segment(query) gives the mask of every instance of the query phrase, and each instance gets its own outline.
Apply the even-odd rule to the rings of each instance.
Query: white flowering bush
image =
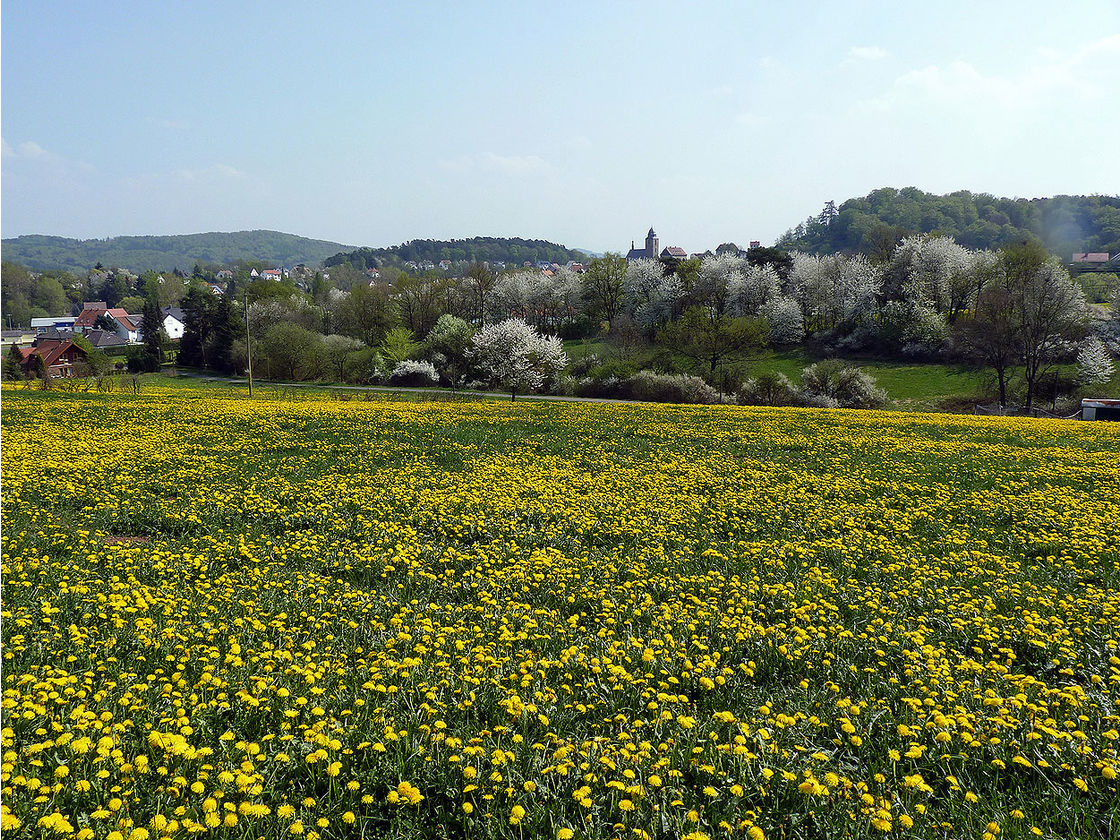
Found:
[[[411,387],[430,387],[439,383],[439,375],[433,364],[427,361],[405,360],[396,364],[389,377],[390,384]]]

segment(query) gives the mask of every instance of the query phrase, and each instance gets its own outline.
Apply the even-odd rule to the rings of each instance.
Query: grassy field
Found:
[[[887,409],[924,411],[969,410],[974,403],[989,403],[994,401],[994,376],[983,369],[959,365],[922,362],[896,362],[872,359],[851,359],[851,363],[865,369],[888,394]],[[768,372],[783,373],[796,385],[800,383],[803,368],[820,360],[799,348],[785,350],[767,350],[754,357],[735,363],[745,377],[755,377]],[[614,351],[607,341],[567,341],[564,348],[574,361],[593,353],[603,359],[610,359]],[[1120,369],[1110,382],[1087,389],[1086,396],[1120,398]],[[1073,379],[1078,372],[1075,364],[1056,365],[1056,372],[1068,379]],[[1043,378],[1041,406],[1048,407],[1049,397],[1049,373]],[[676,361],[681,370],[688,370],[691,363],[681,356]],[[1011,369],[1012,389],[1018,387],[1018,369]]]
[[[943,404],[954,401],[964,404],[971,399],[979,400],[987,380],[982,371],[955,365],[924,363],[901,363],[873,360],[859,360],[854,363],[867,370],[887,392],[893,409],[938,410]],[[769,371],[785,374],[795,385],[800,382],[803,368],[819,360],[798,348],[790,350],[769,350],[737,364],[745,376],[756,377]],[[593,353],[604,359],[611,357],[612,349],[609,343],[602,341],[567,341],[564,348],[574,361]],[[690,362],[682,357],[678,362],[682,369],[688,369]]]
[[[1114,837],[1120,829],[1120,712],[1120,431],[1115,424],[897,413],[488,401],[342,402],[304,393],[250,400],[228,386],[151,379],[138,395],[2,390],[3,829],[14,836],[133,840],[194,836],[241,838],[581,838]]]

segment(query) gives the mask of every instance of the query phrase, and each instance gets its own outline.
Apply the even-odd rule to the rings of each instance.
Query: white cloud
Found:
[[[846,57],[846,62],[867,61],[878,61],[886,58],[889,54],[885,49],[877,46],[859,46],[850,48]]]
[[[1027,59],[1017,71],[986,73],[968,61],[960,60],[909,71],[896,78],[890,89],[858,103],[858,110],[885,111],[906,105],[939,105],[953,110],[1014,111],[1036,110],[1053,103],[1087,102],[1096,99],[1107,100],[1115,80],[1120,74],[1120,34],[1090,42],[1072,53],[1063,54],[1051,49],[1040,49]]]
[[[6,139],[0,138],[2,142],[2,154],[4,158],[8,158],[43,161],[56,159],[56,157],[34,141],[25,141],[14,147],[8,143]]]

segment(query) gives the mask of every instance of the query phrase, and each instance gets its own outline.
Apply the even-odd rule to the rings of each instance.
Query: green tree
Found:
[[[415,341],[414,333],[406,327],[401,326],[390,330],[385,336],[378,349],[380,353],[391,367],[402,361],[414,357],[420,349],[421,345]]]
[[[581,278],[581,290],[590,315],[604,319],[610,328],[621,310],[624,298],[624,288],[627,269],[626,259],[618,254],[609,253],[600,258],[592,259],[586,271]]]
[[[739,357],[765,346],[768,339],[768,329],[765,319],[755,318],[735,318],[725,314],[718,314],[706,307],[694,306],[686,310],[679,319],[666,325],[658,334],[659,341],[684,356],[708,365],[709,373],[714,377],[718,365],[729,359]]]
[[[366,347],[360,340],[346,336],[333,334],[324,336],[321,343],[324,358],[326,363],[330,368],[332,377],[336,377],[339,382],[345,381],[345,372],[349,357],[356,352]]]
[[[166,338],[162,323],[162,314],[154,296],[149,296],[143,303],[143,342],[147,352],[154,360],[157,369],[163,358],[163,348]]]
[[[275,378],[281,378],[292,381],[302,380],[313,367],[313,360],[321,341],[320,335],[296,324],[282,322],[273,325],[266,330],[262,343],[262,351],[267,360],[269,375]]]
[[[398,323],[397,311],[386,288],[381,286],[370,287],[365,283],[360,283],[353,286],[349,293],[335,307],[334,324],[339,333],[355,338],[372,347],[380,343],[388,331]]]
[[[24,379],[23,363],[23,356],[17,344],[13,343],[4,359],[3,368],[3,378],[6,380],[20,380]]]

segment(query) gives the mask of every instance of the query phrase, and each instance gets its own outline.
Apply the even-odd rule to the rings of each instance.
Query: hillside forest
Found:
[[[883,260],[902,237],[915,233],[948,236],[970,249],[992,249],[1024,241],[1036,241],[1068,262],[1074,253],[1095,252],[1120,253],[1120,196],[1059,196],[1048,198],[1002,198],[963,191],[938,196],[912,187],[902,189],[883,188],[839,204],[827,202],[820,213],[809,217],[779,238],[778,247],[815,254],[860,253]]]

